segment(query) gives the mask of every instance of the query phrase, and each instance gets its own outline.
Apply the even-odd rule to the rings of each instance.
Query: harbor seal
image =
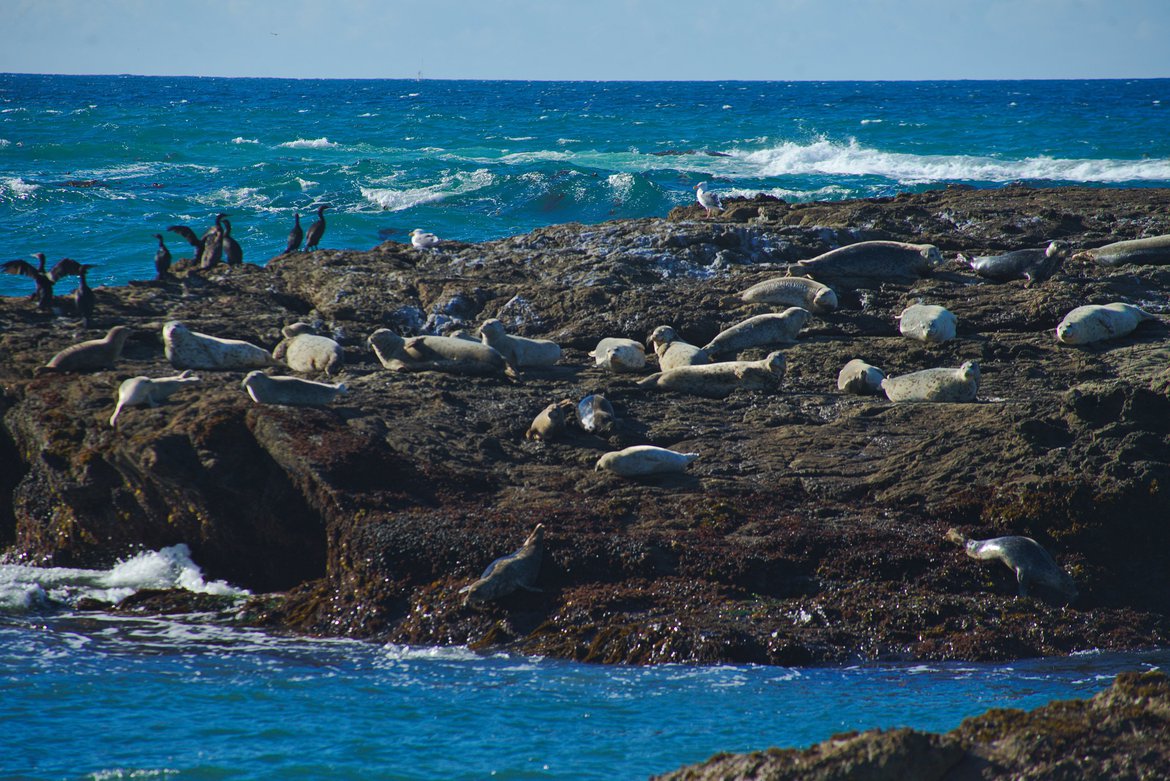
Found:
[[[790,307],[782,312],[758,315],[742,321],[720,332],[703,348],[709,355],[732,354],[754,347],[767,347],[794,342],[800,330],[813,316],[808,310],[798,307]]]
[[[465,595],[464,606],[480,604],[505,597],[520,589],[538,593],[540,589],[533,587],[540,569],[543,552],[543,537],[545,526],[539,522],[519,549],[509,554],[496,559],[485,569],[479,579],[459,590]]]
[[[887,377],[881,381],[881,388],[885,391],[887,398],[894,402],[970,402],[975,400],[981,375],[978,363],[973,361],[966,361],[958,368],[931,368],[894,377]]]
[[[932,343],[940,343],[953,339],[956,333],[957,319],[953,313],[941,306],[921,304],[914,304],[905,308],[898,317],[900,333],[906,337]]]
[[[558,402],[551,403],[538,414],[529,427],[525,434],[526,439],[541,441],[550,440],[564,430],[569,416],[574,414],[575,406],[571,400],[565,399]]]
[[[614,372],[634,372],[639,371],[645,367],[646,361],[645,349],[641,343],[631,339],[610,337],[601,339],[595,349],[588,354],[595,362],[597,366],[602,366]]]
[[[179,321],[170,321],[164,325],[162,332],[166,357],[175,369],[230,370],[249,369],[273,366],[276,362],[269,352],[254,344],[241,340],[221,338],[193,331]]]
[[[503,355],[506,361],[515,369],[534,367],[546,367],[555,364],[561,355],[561,347],[554,342],[544,339],[535,339],[507,334],[502,322],[494,317],[481,324],[479,331],[483,344],[493,348]]]
[[[189,384],[201,382],[201,377],[191,375],[191,370],[186,370],[178,375],[155,378],[139,376],[124,380],[119,387],[116,407],[109,421],[112,428],[116,426],[116,421],[123,408],[129,406],[140,406],[144,404],[154,407],[177,391]]]
[[[651,375],[639,381],[638,386],[680,392],[710,398],[725,398],[737,389],[754,390],[768,390],[778,388],[784,376],[786,363],[783,353],[777,351],[769,354],[766,358],[756,361],[733,361],[694,366],[685,366]]]
[[[740,293],[741,300],[748,303],[758,303],[801,307],[815,313],[821,313],[835,310],[838,305],[838,296],[829,286],[807,277],[797,276],[779,276],[759,282]]]
[[[324,373],[331,377],[339,373],[344,365],[344,351],[340,344],[331,338],[315,334],[308,323],[295,323],[281,329],[284,338],[274,349],[272,355],[275,360],[282,361],[293,371],[304,373]]]
[[[476,376],[496,376],[501,375],[514,378],[515,374],[498,351],[483,344],[479,341],[456,337],[424,335],[405,339],[387,328],[377,330],[368,337],[367,342],[384,368],[396,371],[435,371],[454,374]]]
[[[893,241],[863,241],[832,250],[814,258],[803,260],[789,267],[789,273],[793,275],[865,283],[887,281],[913,281],[927,274],[942,263],[942,254],[934,244],[915,244]]]
[[[348,391],[344,383],[335,385],[292,377],[275,377],[266,375],[263,371],[255,370],[247,375],[242,382],[242,386],[256,403],[302,406],[321,406],[330,403],[338,396]]]
[[[839,373],[837,381],[837,388],[842,392],[858,395],[875,395],[881,392],[882,388],[881,384],[885,377],[884,371],[859,359],[853,359],[846,363]]]
[[[960,259],[968,263],[978,276],[1000,282],[1005,282],[1020,279],[1026,280],[1026,286],[1044,281],[1051,277],[1069,254],[1068,246],[1058,241],[1052,241],[1045,249],[1021,249],[997,255],[978,256],[973,259],[960,255]]]
[[[1116,302],[1104,305],[1086,305],[1075,308],[1066,315],[1056,328],[1056,337],[1059,342],[1072,345],[1079,345],[1122,337],[1132,332],[1144,320],[1156,319],[1156,317],[1135,306],[1120,302]]]
[[[1048,552],[1033,539],[1025,536],[1006,536],[982,540],[968,539],[956,529],[950,528],[944,538],[963,547],[968,556],[981,560],[999,560],[1016,573],[1019,596],[1029,596],[1029,592],[1035,590],[1041,595],[1062,603],[1070,603],[1077,597],[1078,593],[1072,578],[1057,565]]]
[[[639,445],[603,454],[596,464],[595,471],[608,471],[623,477],[633,477],[682,472],[700,455],[692,452],[682,453],[652,445]]]
[[[36,374],[59,372],[82,372],[112,369],[121,355],[125,343],[131,334],[131,329],[125,326],[113,326],[103,338],[85,341],[69,346],[58,352],[43,366],[36,370]]]
[[[704,349],[683,341],[672,327],[664,325],[655,328],[647,341],[657,356],[660,369],[665,371],[686,366],[701,365],[710,363],[709,355]]]
[[[588,433],[603,433],[612,428],[616,421],[616,415],[612,404],[603,396],[599,394],[590,394],[581,399],[576,406],[576,412],[578,423],[583,430]]]
[[[1161,265],[1170,264],[1170,234],[1117,242],[1078,253],[1074,258],[1091,260],[1103,265],[1112,266],[1127,264],[1150,265]]]

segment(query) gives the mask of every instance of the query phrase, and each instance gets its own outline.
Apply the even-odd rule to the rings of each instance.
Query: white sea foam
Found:
[[[39,186],[25,181],[19,177],[13,177],[0,180],[0,199],[15,199],[23,200],[31,198]]]
[[[329,141],[326,137],[315,139],[299,139],[279,144],[280,147],[288,148],[301,149],[307,148],[316,149],[335,148],[339,146],[338,143]]]
[[[248,139],[241,137],[237,137],[231,140],[233,144],[259,144],[260,142],[255,139]]]
[[[621,202],[625,202],[629,197],[635,185],[636,181],[635,176],[629,173],[618,173],[607,176],[607,183],[612,190],[615,200]]]
[[[360,187],[361,194],[368,201],[386,211],[402,211],[422,204],[441,201],[453,196],[465,194],[490,186],[495,180],[495,176],[485,169],[478,169],[472,172],[459,172],[446,176],[438,183],[426,186],[402,189],[388,188]]]
[[[144,552],[119,563],[109,570],[70,568],[46,568],[21,565],[0,565],[0,610],[21,612],[52,604],[75,604],[84,597],[112,603],[125,598],[142,589],[163,589],[178,588],[200,593],[230,596],[242,596],[250,593],[234,587],[223,581],[206,582],[200,568],[193,562],[187,545],[180,544],[153,552]]]
[[[300,177],[296,177],[296,180],[301,188],[302,191],[308,190],[311,187],[317,186],[321,183],[315,181],[304,179]]]
[[[747,152],[736,150],[731,153],[738,161],[757,168],[759,177],[817,174],[885,177],[906,185],[941,181],[992,181],[1039,180],[1116,183],[1134,181],[1158,181],[1170,178],[1170,159],[1130,160],[1102,159],[1066,159],[1041,156],[1017,160],[965,155],[920,155],[883,151],[863,146],[852,140],[846,144],[821,139],[807,144],[786,142],[772,148]]]
[[[7,139],[0,138],[0,148],[5,148],[11,145],[11,141]]]

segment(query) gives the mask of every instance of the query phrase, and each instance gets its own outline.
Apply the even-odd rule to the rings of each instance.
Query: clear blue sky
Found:
[[[1170,77],[1170,0],[661,0],[0,0],[0,72],[371,78],[412,78],[419,72],[429,78],[619,80],[757,80],[1077,78]]]

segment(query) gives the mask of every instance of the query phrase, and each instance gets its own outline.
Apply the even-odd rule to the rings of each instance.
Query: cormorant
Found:
[[[243,263],[243,255],[241,246],[231,235],[231,231],[232,227],[230,221],[225,218],[222,222],[223,224],[223,248],[227,265],[239,265]]]
[[[86,274],[93,264],[80,264],[78,273],[79,284],[74,294],[75,309],[82,319],[84,328],[90,328],[96,302],[94,293],[87,283]]]
[[[156,252],[154,261],[157,274],[156,278],[160,280],[164,278],[168,273],[171,262],[171,254],[165,245],[163,238],[160,234],[153,234],[158,241],[159,246]]]
[[[182,225],[173,225],[167,227],[167,231],[174,232],[182,237],[193,247],[194,251],[192,260],[198,262],[202,256],[203,248],[203,242],[188,226]]]
[[[218,213],[215,219],[215,225],[207,230],[202,237],[203,243],[203,250],[200,256],[200,268],[206,270],[219,263],[222,257],[224,243],[223,238],[224,234],[222,220],[229,215]]]
[[[306,234],[305,247],[305,251],[315,250],[325,230],[326,223],[322,212],[330,206],[323,204],[318,206],[317,211],[318,220],[311,224]]]
[[[288,254],[299,250],[301,242],[303,238],[303,230],[300,223],[299,213],[294,213],[294,225],[288,236],[288,242],[285,250],[283,254]]]
[[[35,257],[40,260],[40,269],[25,261],[20,259],[8,261],[0,265],[0,269],[5,273],[15,275],[22,275],[33,279],[36,285],[34,295],[37,301],[38,310],[45,312],[51,311],[53,296],[53,282],[49,276],[43,272],[45,262],[43,253],[37,253]]]

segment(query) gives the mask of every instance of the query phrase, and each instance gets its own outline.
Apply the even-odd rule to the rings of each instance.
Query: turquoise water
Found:
[[[111,285],[153,276],[154,233],[163,232],[177,258],[189,248],[164,228],[184,222],[203,232],[218,211],[229,212],[247,262],[263,263],[282,250],[295,213],[328,202],[325,248],[369,249],[385,239],[404,241],[415,226],[464,242],[498,238],[554,223],[665,215],[671,207],[692,201],[694,184],[707,179],[722,194],[768,193],[794,201],[884,195],[960,182],[991,188],[1013,181],[1119,186],[1170,186],[1170,80],[1118,81],[775,83],[506,82],[172,78],[0,75],[0,259],[25,258],[36,252],[98,264],[90,280]],[[30,280],[2,276],[0,295],[30,293]]]

